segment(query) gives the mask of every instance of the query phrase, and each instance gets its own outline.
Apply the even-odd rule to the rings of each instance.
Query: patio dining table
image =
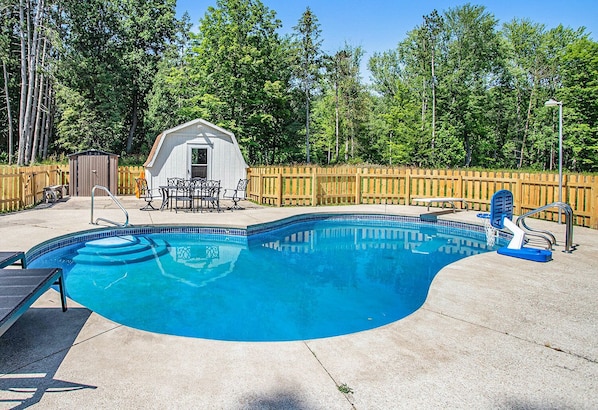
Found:
[[[178,210],[196,211],[213,210],[220,212],[219,194],[220,196],[220,181],[212,180],[179,180],[177,184],[164,185],[159,187],[162,197],[162,202],[159,209],[164,210],[165,208]],[[180,202],[184,206],[179,206]]]

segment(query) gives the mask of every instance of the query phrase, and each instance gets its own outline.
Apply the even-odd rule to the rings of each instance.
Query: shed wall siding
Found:
[[[246,178],[246,164],[237,147],[230,136],[208,127],[202,125],[198,127],[194,124],[165,135],[161,145],[155,156],[153,166],[146,168],[146,177],[151,188],[155,188],[167,184],[167,178],[174,177],[189,178],[190,152],[190,147],[203,148],[208,148],[208,179],[221,180],[222,194],[225,188],[234,188],[240,178]]]

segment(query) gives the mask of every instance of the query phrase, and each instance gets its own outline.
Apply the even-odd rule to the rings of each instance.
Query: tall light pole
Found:
[[[562,143],[563,137],[562,132],[563,120],[562,109],[563,107],[562,102],[558,101],[552,98],[545,102],[545,107],[552,107],[559,106],[559,162],[558,166],[559,178],[559,182],[558,201],[562,203]],[[561,210],[559,206],[559,214],[558,223],[561,224]]]

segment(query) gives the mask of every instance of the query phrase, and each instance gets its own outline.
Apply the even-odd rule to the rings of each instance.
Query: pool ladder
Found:
[[[565,232],[565,247],[564,252],[571,253],[574,248],[572,243],[573,237],[573,212],[571,207],[567,203],[561,202],[554,202],[528,212],[518,217],[516,221],[516,225],[526,230],[526,236],[537,238],[547,243],[547,249],[551,249],[557,242],[553,233],[549,231],[531,228],[526,224],[525,219],[530,216],[537,214],[551,208],[559,208],[559,213],[563,212],[565,216],[566,231]],[[559,223],[560,221],[560,214],[559,216]]]
[[[98,225],[98,221],[103,221],[117,226],[124,227],[128,226],[129,222],[129,217],[128,213],[119,200],[115,197],[113,195],[107,187],[99,185],[95,185],[92,189],[91,196],[91,219],[90,223],[93,224]],[[94,223],[94,201],[95,193],[96,189],[100,189],[105,191],[108,195],[115,203],[125,214],[125,220],[124,224],[120,224],[116,222],[103,218],[97,218]]]

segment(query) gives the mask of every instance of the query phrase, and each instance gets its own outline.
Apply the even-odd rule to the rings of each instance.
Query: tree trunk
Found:
[[[431,142],[432,156],[434,156],[435,140],[435,136],[436,114],[436,103],[435,84],[436,80],[435,75],[435,64],[434,47],[432,47],[431,67],[432,85],[432,140]]]
[[[534,84],[531,91],[528,106],[527,114],[526,119],[523,136],[522,137],[522,141],[520,153],[520,157],[519,161],[518,168],[521,169],[523,165],[524,154],[525,150],[526,139],[528,132],[531,119],[531,114],[535,88],[535,84]]]
[[[51,81],[49,81],[46,96],[46,108],[44,126],[43,152],[42,157],[45,160],[48,156],[48,148],[51,135],[53,127],[53,120],[54,116],[53,114],[54,110],[53,95],[53,86]]]
[[[335,136],[336,140],[335,147],[335,161],[338,161],[339,153],[339,89],[338,82],[335,82]]]
[[[9,88],[9,79],[6,64],[4,60],[2,63],[3,67],[3,71],[5,88],[5,94],[7,114],[8,130],[8,164],[11,165],[13,158],[13,148],[14,144],[13,137],[13,128],[11,107],[10,103]]]
[[[138,110],[137,97],[136,93],[133,97],[133,102],[132,119],[126,146],[126,150],[127,154],[131,153],[132,149],[134,135],[135,133],[138,120]]]
[[[306,93],[306,135],[305,139],[306,149],[306,160],[308,165],[310,162],[310,142],[309,135],[310,131],[309,127],[310,111],[310,101],[309,90],[307,90]]]
[[[19,157],[19,165],[25,165],[29,163],[31,159],[32,145],[33,121],[35,113],[35,96],[37,64],[39,58],[38,53],[38,40],[44,6],[43,0],[39,0],[32,27],[28,12],[27,19],[27,43],[31,47],[25,47],[25,41],[22,26],[21,29],[21,44],[22,64],[21,71],[23,76],[22,81],[27,86],[22,90],[26,95],[21,95],[21,99],[25,106],[20,108],[20,113],[23,117],[21,122],[22,126],[22,134],[20,138]],[[24,21],[24,0],[21,0],[20,16]],[[29,3],[29,9],[33,4]]]
[[[19,137],[18,150],[17,165],[24,165],[25,161],[25,110],[27,87],[27,42],[25,28],[25,0],[20,0],[19,7],[19,25],[20,47],[21,80],[21,84],[19,108]]]
[[[423,78],[422,79],[422,84],[421,105],[421,131],[425,130],[425,114],[427,106],[426,103],[426,84],[425,86],[426,81],[425,77]]]
[[[42,138],[40,135],[42,130],[40,128],[42,112],[42,103],[45,80],[44,76],[41,70],[36,70],[36,81],[33,82],[37,84],[34,93],[34,101],[35,107],[32,114],[32,118],[34,117],[36,121],[32,121],[33,125],[33,139],[31,157],[31,163],[34,163],[37,159],[40,142]],[[42,52],[40,66],[43,67],[45,63],[45,57],[47,46],[47,39],[44,39],[44,44]]]

